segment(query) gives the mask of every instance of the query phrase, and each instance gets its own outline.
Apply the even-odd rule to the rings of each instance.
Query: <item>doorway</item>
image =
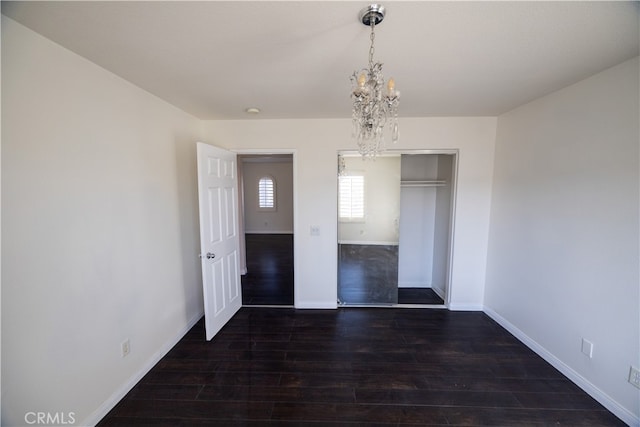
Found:
[[[405,306],[446,307],[450,290],[450,279],[457,156],[457,150],[387,152],[375,161],[364,161],[356,153],[340,152],[338,158],[339,181],[338,246],[338,305],[343,306]],[[348,211],[342,211],[350,204],[355,204],[355,214],[348,218]],[[353,186],[356,181],[361,187]]]
[[[242,299],[243,305],[254,306],[281,306],[290,307],[294,305],[294,257],[293,154],[275,154],[262,153],[258,154],[238,154],[238,172],[240,189],[241,237],[244,264],[241,269]]]

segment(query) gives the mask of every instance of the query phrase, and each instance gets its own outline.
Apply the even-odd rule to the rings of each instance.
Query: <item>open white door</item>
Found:
[[[197,157],[201,255],[203,283],[206,339],[210,340],[231,318],[240,309],[242,302],[239,263],[239,249],[236,154],[204,143],[197,143]]]

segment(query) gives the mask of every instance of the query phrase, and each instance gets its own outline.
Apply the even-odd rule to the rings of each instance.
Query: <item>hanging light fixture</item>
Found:
[[[359,17],[360,21],[371,28],[369,56],[369,67],[353,73],[351,80],[353,89],[351,95],[353,102],[352,116],[353,120],[353,135],[357,142],[359,153],[365,158],[374,158],[385,149],[384,131],[386,124],[390,123],[392,143],[396,143],[399,137],[398,126],[398,107],[400,94],[395,88],[395,82],[391,77],[385,85],[382,69],[382,63],[374,62],[373,57],[374,53],[375,25],[381,23],[385,15],[385,8],[379,4],[372,4],[361,11]]]

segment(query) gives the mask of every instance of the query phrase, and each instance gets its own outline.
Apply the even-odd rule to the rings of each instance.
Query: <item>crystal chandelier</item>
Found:
[[[353,107],[352,113],[353,125],[353,136],[357,142],[359,152],[363,158],[374,158],[385,149],[384,131],[386,124],[390,123],[392,143],[396,143],[398,139],[398,109],[400,93],[396,90],[394,81],[391,77],[386,84],[382,72],[382,63],[373,61],[375,36],[374,29],[383,19],[385,15],[385,8],[378,4],[372,4],[361,11],[359,15],[360,21],[371,28],[369,56],[369,67],[355,72],[351,75]]]

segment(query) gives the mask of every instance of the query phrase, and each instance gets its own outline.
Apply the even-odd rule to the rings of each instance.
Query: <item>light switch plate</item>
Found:
[[[593,357],[593,343],[583,338],[582,341],[582,353],[591,358]]]

